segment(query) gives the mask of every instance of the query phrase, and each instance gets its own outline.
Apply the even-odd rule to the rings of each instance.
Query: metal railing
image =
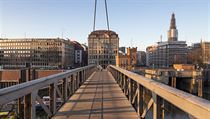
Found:
[[[61,99],[63,104],[67,101],[70,96],[74,94],[74,93],[82,84],[94,71],[96,67],[95,65],[89,65],[91,66],[87,66],[75,69],[69,70],[68,71],[52,75],[38,79],[27,82],[13,86],[7,88],[1,89],[0,90],[0,105],[3,105],[15,100],[17,101],[18,99],[18,118],[25,119],[36,119],[36,107],[35,107],[37,103],[40,104],[43,109],[47,114],[48,118],[49,117],[53,116],[59,108],[56,101],[58,97]],[[39,91],[44,89],[48,89],[49,99],[49,105],[44,104],[42,97],[43,96],[39,96]],[[21,111],[23,111],[23,114],[21,114]]]
[[[210,119],[210,101],[197,97],[191,94],[185,92],[166,85],[147,78],[143,76],[137,74],[123,69],[115,66],[109,65],[108,69],[112,74],[124,93],[127,97],[130,102],[134,107],[136,109],[137,113],[139,116],[139,118],[145,118],[146,115],[148,111],[152,106],[153,108],[153,119],[163,119],[164,117],[164,102],[168,102],[172,105],[180,109],[191,116],[192,116],[199,119]],[[151,96],[147,104],[145,106],[144,104],[145,94],[145,90],[151,92]]]

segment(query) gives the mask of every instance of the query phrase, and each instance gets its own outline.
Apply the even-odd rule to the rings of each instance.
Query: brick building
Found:
[[[137,64],[137,47],[135,48],[131,48],[129,47],[125,50],[127,50],[127,53],[123,53],[122,51],[118,52],[116,56],[116,66],[129,70],[133,69]]]

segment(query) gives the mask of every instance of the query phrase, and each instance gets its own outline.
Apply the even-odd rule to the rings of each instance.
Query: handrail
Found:
[[[8,93],[12,93],[11,92],[19,90],[23,88],[32,87],[30,86],[34,87],[35,86],[33,85],[40,84],[44,83],[44,86],[45,85],[49,84],[56,81],[57,80],[53,80],[53,79],[57,79],[58,80],[62,78],[64,78],[68,75],[72,74],[72,73],[80,71],[94,66],[95,65],[91,65],[87,66],[80,68],[73,69],[68,71],[55,74],[41,78],[27,82],[16,85],[1,89],[0,90],[0,104],[2,104],[1,97],[2,99],[1,95],[2,96]],[[50,82],[46,84],[45,83],[44,82]],[[39,85],[39,87],[43,87],[41,84],[41,86]],[[6,103],[9,102],[8,100]]]
[[[125,76],[140,85],[149,90],[156,95],[169,102],[175,106],[181,109],[191,115],[197,118],[208,119],[210,118],[210,101],[209,101],[185,92],[169,86],[150,79],[132,72],[126,70],[112,65],[110,65],[109,68],[114,76],[118,79],[121,75],[121,79],[118,80],[122,80],[124,76]]]
[[[55,98],[56,98],[56,92],[63,100],[64,101],[71,95],[76,91],[81,84],[82,83],[92,74],[96,65],[90,65],[88,66],[87,66],[70,70],[56,74],[41,78],[23,83],[12,86],[6,88],[0,89],[0,105],[6,104],[16,99],[18,99],[24,96],[31,95],[31,101],[33,98],[33,102],[37,100],[38,102],[40,98],[37,93],[38,93],[39,90],[45,87],[50,87],[52,93],[55,88],[54,94],[53,94]],[[48,113],[49,118],[53,114],[55,113],[55,109],[54,108],[54,112],[50,113],[48,109],[42,105]],[[60,81],[62,81],[62,91],[59,90],[58,86]],[[31,118],[35,118],[37,117],[33,115]],[[53,100],[54,102],[55,105],[55,100]],[[32,107],[35,105],[31,105]],[[31,116],[30,113],[29,116]]]

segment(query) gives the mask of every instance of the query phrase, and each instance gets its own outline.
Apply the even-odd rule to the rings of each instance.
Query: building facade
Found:
[[[125,50],[127,50],[127,53],[124,53],[121,51],[118,52],[116,58],[116,66],[129,70],[130,70],[136,66],[137,64],[137,47],[135,48],[131,48],[129,47]]]
[[[137,66],[146,66],[146,52],[144,51],[137,51]]]
[[[186,64],[187,62],[187,45],[185,41],[171,41],[167,42],[159,42],[158,44],[156,58],[157,61],[155,65],[158,67],[172,67],[174,63],[175,64]]]
[[[88,64],[88,46],[86,44],[82,44],[80,45],[84,48],[83,49],[82,62],[83,66],[87,66]]]
[[[201,43],[202,53],[203,59],[202,60],[204,64],[210,64],[210,42],[203,42]]]
[[[88,39],[88,64],[95,64],[100,65],[104,68],[105,68],[110,64],[114,65],[116,64],[115,59],[115,57],[117,53],[119,46],[119,40],[118,33],[117,35],[114,31],[102,30],[98,30],[90,33]]]
[[[0,64],[1,68],[8,69],[17,69],[25,67],[29,63],[31,67],[38,68],[64,68],[67,66],[73,65],[74,61],[74,48],[70,41],[58,38],[24,38],[22,39],[0,39]]]
[[[193,64],[199,65],[201,66],[206,64],[210,64],[210,42],[202,42],[202,41],[199,43],[195,43],[191,45],[193,46],[188,47],[188,63]]]
[[[146,49],[146,66],[150,67],[155,65],[154,64],[158,63],[157,62],[156,57],[157,57],[156,53],[157,55],[157,45],[150,45],[152,46],[148,46]]]
[[[147,65],[151,67],[172,67],[174,63],[175,64],[186,64],[187,62],[187,46],[186,41],[178,41],[178,31],[176,28],[176,21],[175,16],[176,15],[172,14],[170,26],[170,28],[168,32],[168,41],[164,41],[158,42],[157,46],[156,47],[152,46],[147,47],[147,57],[149,61],[148,61]]]
[[[82,44],[78,43],[80,42],[75,41],[71,41],[74,45],[75,52],[74,67],[80,67],[88,65],[87,64],[88,57],[87,59],[88,52],[88,49],[86,45]]]
[[[128,58],[127,54],[121,51],[119,51],[116,56],[116,66],[119,67],[126,69],[128,69],[127,65],[128,67],[129,64],[128,62]]]

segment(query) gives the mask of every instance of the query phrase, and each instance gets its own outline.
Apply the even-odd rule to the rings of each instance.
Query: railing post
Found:
[[[52,114],[54,114],[56,111],[56,90],[54,82],[53,84],[50,84],[49,92],[50,100],[50,107],[49,107]]]
[[[124,83],[124,74],[122,74],[121,83],[121,88],[123,91]]]
[[[83,83],[84,81],[84,70],[82,70],[81,73],[81,83]],[[82,85],[83,84],[81,84],[81,85]]]
[[[74,84],[73,73],[70,77],[70,85],[71,91],[71,95],[73,95],[74,91]]]
[[[124,79],[124,94],[127,95],[127,89],[128,85],[127,80],[127,76],[125,76]]]
[[[31,119],[31,94],[26,94],[28,95],[24,96],[24,119]]]
[[[77,90],[79,88],[80,84],[80,72],[77,72],[77,80],[76,78],[77,82]]]
[[[73,74],[73,94],[75,92],[77,87],[76,86],[76,74]]]
[[[63,93],[63,97],[64,101],[66,101],[68,96],[67,95],[67,78],[64,78],[63,81],[63,85],[62,83],[63,89],[62,87],[63,91],[62,90]]]
[[[70,94],[70,78],[69,75],[66,79],[67,87],[67,98],[69,98]]]
[[[79,86],[81,86],[83,82],[82,73],[84,71],[79,71]]]
[[[119,75],[118,82],[121,88],[121,74],[123,73],[119,72]]]
[[[122,89],[124,90],[125,83],[125,79],[126,75],[124,73],[122,76]]]
[[[22,103],[23,98],[19,98],[18,101],[18,110],[19,118],[24,118],[24,105]],[[26,82],[26,69],[22,69],[20,72],[19,84],[25,82]]]
[[[84,69],[84,81],[88,80],[87,79],[86,74],[86,69]]]
[[[136,96],[138,96],[137,99],[137,113],[140,118],[141,118],[141,116],[143,112],[143,86],[142,86],[139,84],[137,84],[138,95]]]
[[[152,93],[153,101],[154,99],[153,108],[153,119],[161,119],[165,118],[163,116],[165,115],[163,115],[161,107],[163,103],[163,99],[159,96],[154,93]]]
[[[83,77],[83,82],[85,82],[85,70],[83,70],[83,76],[82,79]]]
[[[118,84],[118,73],[120,72],[116,71],[116,79],[115,79]]]
[[[33,91],[31,94],[31,106],[32,104],[31,109],[31,119],[36,119],[36,98],[38,91]]]
[[[119,72],[118,83],[120,86],[121,87],[120,81],[121,77],[121,72]]]
[[[129,90],[129,101],[132,102],[133,92],[133,81],[130,77],[129,80],[129,88],[128,86]]]
[[[89,69],[85,72],[87,72],[86,75],[87,79],[89,77],[90,71],[92,69]]]
[[[115,70],[111,68],[110,69],[112,72],[114,76],[114,77],[116,81],[117,76],[116,75],[116,70]]]
[[[115,79],[116,81],[118,77],[117,76],[118,71],[114,69],[113,69],[115,72]]]
[[[123,85],[122,84],[123,80],[122,82],[123,76],[122,72],[121,74],[120,72],[120,79],[119,80],[120,84],[120,88],[122,88]]]

